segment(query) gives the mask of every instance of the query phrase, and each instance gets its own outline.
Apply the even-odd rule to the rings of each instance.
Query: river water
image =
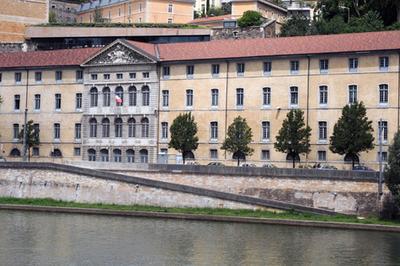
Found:
[[[91,215],[56,214],[12,211],[0,211],[0,265],[149,265],[400,265],[400,233],[390,233],[329,229],[270,225],[188,221],[161,219],[115,217]]]

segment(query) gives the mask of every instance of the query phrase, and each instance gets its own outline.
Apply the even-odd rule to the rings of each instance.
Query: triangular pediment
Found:
[[[157,62],[152,58],[139,50],[127,45],[123,41],[117,40],[98,52],[81,65],[84,66],[122,65],[142,64],[151,63]]]

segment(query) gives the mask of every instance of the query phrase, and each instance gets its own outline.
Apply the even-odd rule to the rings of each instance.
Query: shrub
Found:
[[[242,17],[237,21],[239,26],[239,27],[243,27],[258,26],[262,24],[263,20],[261,13],[254,11],[249,10],[249,11],[244,12]]]

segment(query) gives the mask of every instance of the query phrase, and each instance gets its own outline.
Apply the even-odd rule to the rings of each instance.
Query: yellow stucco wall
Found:
[[[231,13],[233,17],[241,17],[245,11],[252,10],[257,11],[257,3],[255,2],[232,2],[232,8]]]

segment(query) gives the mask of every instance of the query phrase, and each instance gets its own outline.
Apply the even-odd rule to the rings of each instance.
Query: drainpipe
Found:
[[[306,125],[308,128],[309,124],[309,101],[310,95],[309,97],[310,91],[310,56],[307,56],[308,63],[307,68],[307,96],[306,113]],[[306,163],[308,163],[308,152],[306,155]]]
[[[28,103],[28,95],[29,77],[29,71],[30,70],[26,69],[27,77],[26,83],[25,98],[25,106],[24,117],[24,121],[23,140],[23,161],[26,162],[27,160],[27,121]]]
[[[225,136],[224,140],[226,139],[227,133],[227,127],[228,109],[228,94],[229,76],[229,61],[226,61],[226,65],[227,67],[226,71],[225,86],[225,121]],[[225,150],[224,154],[224,158],[226,161],[227,157],[227,153]]]
[[[161,65],[157,63],[156,64],[156,70],[159,89],[158,87],[158,97],[157,110],[155,111],[156,119],[156,123],[157,123],[155,127],[156,131],[156,163],[160,163],[158,162],[159,152],[159,135],[160,115],[160,111],[161,89],[161,81],[160,76],[161,70],[160,72],[161,66]],[[168,163],[168,154],[167,156],[167,165]]]

